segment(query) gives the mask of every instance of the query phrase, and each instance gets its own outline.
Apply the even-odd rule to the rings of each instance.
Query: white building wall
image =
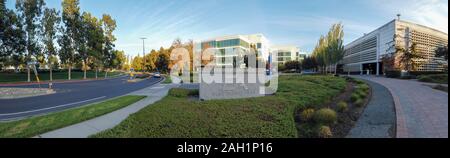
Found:
[[[293,45],[276,45],[272,47],[271,50],[273,53],[290,52],[290,56],[288,56],[282,55],[284,56],[277,55],[277,58],[289,58],[288,60],[280,61],[277,59],[273,60],[279,63],[285,63],[289,61],[297,60],[297,53],[301,52],[300,51],[298,47]]]
[[[419,46],[422,46],[423,50],[426,46],[426,49],[421,52],[429,57],[426,61],[431,62],[429,61],[434,60],[434,56],[433,52],[436,47],[436,38],[443,43],[448,44],[448,35],[440,31],[424,26],[404,21],[398,20],[392,20],[392,21],[371,32],[356,40],[350,43],[345,46],[346,54],[345,54],[342,62],[344,65],[344,71],[356,72],[362,70],[362,64],[371,63],[376,63],[380,62],[383,55],[393,53],[395,52],[395,48],[392,47],[394,43],[397,45],[404,46],[412,41],[418,41],[414,39],[411,40],[411,35],[418,32],[433,36],[433,38],[428,37],[424,41],[422,38],[422,42],[418,42]],[[431,63],[426,66],[421,66],[421,70],[425,71],[441,70],[436,68],[436,64]],[[376,37],[376,48],[372,47],[372,46],[365,49],[354,49],[358,47],[363,47],[367,45],[368,41],[375,39]],[[398,35],[394,42],[394,35]]]

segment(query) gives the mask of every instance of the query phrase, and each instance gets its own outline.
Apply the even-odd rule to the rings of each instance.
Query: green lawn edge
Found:
[[[85,121],[120,109],[130,105],[146,97],[144,96],[138,96],[131,95],[127,96],[124,96],[108,100],[103,102],[97,103],[92,104],[77,108],[67,110],[46,115],[28,118],[21,120],[9,122],[0,122],[0,138],[27,138],[36,136],[43,133],[61,128]]]
[[[172,84],[172,81],[170,75],[164,75],[162,76],[166,79],[161,83],[164,84]]]
[[[317,108],[321,106],[343,91],[347,82],[343,78],[328,76],[280,76],[279,87],[277,94],[270,96],[254,98],[202,101],[192,99],[199,91],[180,89],[171,89],[168,96],[130,116],[116,127],[91,136],[91,138],[297,138],[299,136],[295,122],[295,111],[301,109],[313,107]]]

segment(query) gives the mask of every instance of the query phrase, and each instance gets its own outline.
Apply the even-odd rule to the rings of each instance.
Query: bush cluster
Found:
[[[307,109],[302,112],[300,117],[302,121],[307,122],[311,120],[314,114],[315,110],[310,108],[308,109]]]
[[[346,112],[348,110],[348,106],[346,102],[342,101],[338,103],[337,106],[337,111],[340,112]]]
[[[364,99],[359,99],[355,101],[354,104],[356,107],[363,107],[364,105]]]
[[[335,124],[337,121],[337,115],[335,111],[331,109],[327,108],[323,108],[315,112],[313,116],[313,120],[317,123],[326,125]]]
[[[318,137],[321,138],[331,138],[333,135],[331,131],[330,127],[326,126],[321,126],[320,128],[319,126],[318,133]]]

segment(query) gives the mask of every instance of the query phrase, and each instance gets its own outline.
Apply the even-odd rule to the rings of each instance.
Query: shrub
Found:
[[[364,100],[363,99],[359,99],[355,101],[354,104],[355,106],[359,108],[364,106]]]
[[[370,89],[370,87],[366,84],[361,84],[357,86],[357,89],[360,89],[364,91],[364,92],[368,92]]]
[[[362,89],[360,89],[356,91],[356,94],[360,97],[358,98],[362,98],[360,99],[364,98],[368,95],[366,91]]]
[[[386,72],[386,77],[391,78],[399,78],[401,75],[401,71],[386,71],[385,74]]]
[[[318,133],[318,137],[321,138],[331,138],[333,135],[331,131],[330,127],[326,126],[321,126],[320,128],[319,126]]]
[[[188,97],[190,95],[190,91],[185,89],[181,89],[176,88],[172,89],[169,91],[169,95],[172,96],[181,98],[186,97]]]
[[[359,85],[365,85],[365,82],[359,79],[355,79],[354,82]]]
[[[448,82],[448,74],[433,74],[429,75],[422,75],[418,77],[418,80],[422,82],[429,82],[434,83],[447,84]]]
[[[354,102],[358,100],[359,98],[360,100],[360,96],[357,91],[356,91],[352,93],[351,97],[351,101]]]
[[[419,79],[418,80],[422,82],[431,82],[434,80],[429,76],[419,76]]]
[[[315,112],[313,116],[314,121],[321,124],[333,124],[337,122],[337,115],[335,111],[331,109],[327,108],[323,108],[325,109],[321,109]]]
[[[302,121],[306,122],[310,121],[314,114],[315,110],[310,108],[311,109],[307,109],[302,112],[300,117]]]
[[[340,112],[344,112],[348,110],[348,106],[346,102],[342,101],[338,103],[337,106],[337,111]]]
[[[136,77],[134,78],[144,79],[150,77],[150,75],[148,74],[138,74],[134,76]]]

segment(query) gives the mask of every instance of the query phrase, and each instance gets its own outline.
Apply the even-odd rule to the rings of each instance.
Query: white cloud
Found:
[[[376,3],[377,4],[384,4],[382,5],[378,5],[374,7],[381,9],[381,13],[385,13],[387,17],[390,15],[394,18],[397,13],[402,14],[402,19],[403,19],[416,23],[434,28],[442,31],[448,33],[448,0],[410,0],[406,1],[402,0],[378,0],[371,3],[372,5]]]

